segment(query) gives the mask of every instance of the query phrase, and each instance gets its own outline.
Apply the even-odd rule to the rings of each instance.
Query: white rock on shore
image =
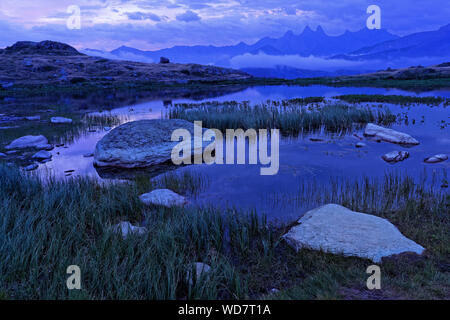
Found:
[[[146,205],[161,205],[166,207],[179,206],[183,206],[187,201],[184,197],[168,189],[157,189],[147,193],[143,194],[139,196],[141,202]]]
[[[386,162],[395,163],[401,161],[402,161],[408,158],[410,154],[406,151],[392,151],[382,156],[382,159],[386,161]]]
[[[364,135],[377,138],[384,141],[398,144],[417,145],[420,143],[408,134],[400,132],[370,123],[368,123],[365,128]]]
[[[448,155],[444,154],[436,154],[436,155],[429,157],[425,159],[424,160],[425,163],[439,163],[448,160]]]
[[[48,143],[48,139],[41,135],[36,136],[28,135],[29,136],[24,136],[17,139],[13,141],[8,145],[4,148],[9,150],[12,149],[36,148],[43,145],[47,145]]]
[[[287,234],[282,237],[287,243],[297,251],[303,248],[315,250],[322,250],[325,252],[347,256],[354,256],[369,259],[377,263],[384,257],[407,252],[422,254],[425,249],[418,244],[402,235],[398,229],[387,220],[373,215],[356,212],[342,206],[335,204],[328,204],[307,212],[298,221],[299,225],[292,227]]]

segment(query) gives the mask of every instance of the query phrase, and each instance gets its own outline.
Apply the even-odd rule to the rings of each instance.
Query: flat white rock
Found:
[[[398,144],[417,145],[420,143],[418,141],[408,134],[397,131],[379,126],[372,123],[368,123],[365,128],[364,135],[374,137],[384,141]]]
[[[13,141],[8,145],[4,148],[7,149],[18,149],[29,148],[33,148],[48,144],[48,139],[41,135],[36,136],[28,135],[29,136],[24,136],[17,139]]]
[[[160,205],[168,207],[177,206],[183,206],[186,202],[186,198],[168,189],[157,189],[147,193],[143,194],[139,196],[141,202],[146,205]]]
[[[141,235],[147,232],[147,229],[144,227],[140,227],[134,226],[128,221],[123,221],[118,224],[114,226],[114,231],[121,234],[124,240],[125,239],[126,239],[128,235],[132,234],[136,234]]]
[[[63,117],[52,117],[51,119],[51,123],[72,123],[72,119],[67,118]]]
[[[384,257],[407,252],[413,252],[421,255],[425,249],[418,244],[402,235],[398,229],[387,220],[376,216],[357,212],[336,204],[328,204],[307,212],[298,221],[299,225],[292,227],[287,234],[283,235],[283,239],[292,247],[297,251],[302,248],[306,248],[316,250],[322,250],[325,252],[347,256],[355,256],[369,259],[377,263]]]

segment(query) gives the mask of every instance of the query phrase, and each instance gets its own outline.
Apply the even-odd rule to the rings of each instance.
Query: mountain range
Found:
[[[277,76],[292,78],[309,76],[311,74],[350,74],[358,72],[373,71],[388,67],[398,68],[413,64],[426,64],[437,63],[448,60],[450,56],[450,24],[433,31],[420,32],[400,37],[391,33],[384,29],[372,30],[365,28],[355,32],[347,31],[341,35],[333,36],[327,35],[321,26],[314,30],[307,26],[299,35],[289,31],[279,38],[265,37],[251,45],[241,42],[235,45],[225,46],[175,46],[170,48],[153,51],[145,51],[134,48],[123,46],[109,52],[92,49],[80,50],[85,54],[105,57],[115,59],[148,62],[157,62],[161,56],[169,58],[171,62],[180,63],[188,63],[209,64],[218,66],[238,68],[257,76]],[[256,62],[258,55],[263,57]]]

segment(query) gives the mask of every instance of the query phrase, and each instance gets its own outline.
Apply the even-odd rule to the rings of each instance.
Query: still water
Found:
[[[324,140],[320,142],[312,142],[307,135],[296,138],[282,139],[280,143],[279,172],[275,176],[260,176],[260,165],[193,165],[177,169],[181,173],[186,170],[195,171],[205,177],[208,182],[207,187],[197,196],[189,201],[195,205],[211,205],[217,207],[234,207],[266,214],[269,219],[289,220],[298,217],[306,207],[290,206],[288,200],[295,192],[300,184],[311,181],[321,184],[329,184],[331,179],[342,178],[380,177],[389,172],[397,172],[415,177],[433,172],[443,179],[450,164],[450,161],[437,164],[425,164],[422,159],[440,153],[450,154],[450,138],[448,124],[450,120],[450,110],[444,106],[431,107],[424,105],[401,106],[397,105],[387,105],[393,114],[400,114],[403,120],[390,128],[407,133],[420,141],[420,145],[409,148],[384,142],[380,143],[364,139],[366,147],[356,148],[355,143],[361,141],[351,133],[342,135],[334,134],[321,136]],[[431,96],[438,96],[450,98],[450,91],[433,91],[417,93],[395,89],[346,87],[340,88],[321,86],[298,87],[292,86],[270,86],[249,88],[242,91],[218,97],[199,100],[183,99],[146,101],[110,110],[92,113],[92,115],[112,115],[119,116],[123,122],[145,119],[154,119],[161,118],[167,110],[169,103],[196,103],[210,101],[249,101],[253,103],[276,100],[313,96],[331,97],[345,94],[369,94]],[[69,176],[89,176],[103,180],[93,166],[93,158],[82,156],[94,152],[96,143],[108,132],[101,128],[94,132],[86,132],[66,146],[55,148],[52,152],[53,160],[39,166],[38,174],[66,178],[68,170],[74,170]],[[410,157],[401,163],[391,164],[385,162],[380,158],[383,154],[396,150],[406,150],[410,152]],[[362,136],[362,129],[354,132]],[[274,203],[273,198],[282,199]]]

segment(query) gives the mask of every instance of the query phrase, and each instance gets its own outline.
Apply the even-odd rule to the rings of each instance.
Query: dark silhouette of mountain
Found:
[[[408,35],[394,40],[386,41],[370,46],[363,47],[346,55],[336,55],[332,57],[351,60],[388,60],[406,58],[429,57],[450,57],[450,24],[449,24],[433,31],[420,32]]]
[[[231,58],[238,55],[264,53],[270,55],[293,55],[308,56],[312,55],[326,57],[331,55],[349,53],[362,47],[371,46],[389,40],[397,39],[399,37],[384,30],[370,30],[366,28],[356,32],[347,31],[343,34],[338,36],[330,36],[325,33],[320,25],[315,31],[308,27],[305,28],[302,33],[297,35],[290,31],[286,32],[282,37],[278,38],[265,37],[251,45],[241,42],[239,44],[230,46],[177,46],[170,48],[154,51],[144,51],[129,47],[123,46],[109,52],[111,54],[121,59],[131,55],[149,58],[156,62],[162,56],[169,58],[171,61],[181,63],[196,63],[222,65],[228,65]]]

